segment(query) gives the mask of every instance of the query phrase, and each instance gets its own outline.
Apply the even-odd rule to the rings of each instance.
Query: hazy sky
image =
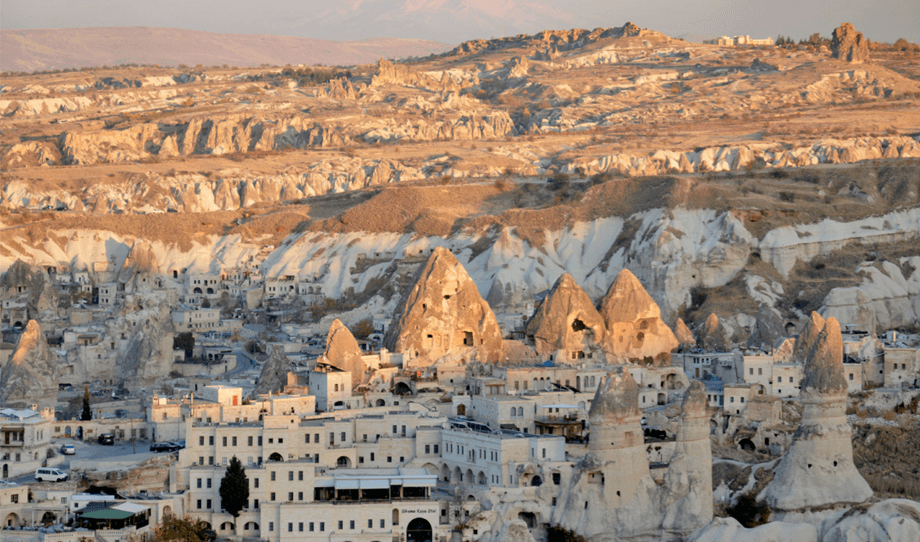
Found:
[[[840,22],[851,22],[871,40],[891,42],[900,37],[920,43],[920,0],[778,0],[770,1],[739,0],[453,0],[0,0],[0,29],[129,26],[169,27],[219,32],[288,35],[338,40],[348,40],[378,37],[423,38],[455,44],[464,40],[536,32],[543,29],[590,28],[620,26],[627,21],[677,37],[685,34],[775,36],[780,33],[798,39],[817,31],[827,37]]]

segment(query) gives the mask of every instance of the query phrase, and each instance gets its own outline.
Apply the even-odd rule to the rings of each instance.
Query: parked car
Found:
[[[63,444],[60,449],[60,453],[63,455],[74,455],[76,454],[76,450],[74,445],[70,444]]]
[[[114,435],[110,433],[105,433],[98,436],[97,440],[99,444],[104,445],[114,445]]]
[[[68,474],[60,469],[43,467],[36,470],[35,475],[35,479],[40,482],[45,481],[50,481],[55,482],[67,480]]]
[[[152,452],[169,452],[173,451],[171,443],[151,443],[149,450]]]
[[[174,442],[176,443],[177,449],[184,449],[186,446],[186,442],[185,440],[182,440]]]

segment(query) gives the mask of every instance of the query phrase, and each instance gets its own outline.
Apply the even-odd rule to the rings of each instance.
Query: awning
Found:
[[[336,490],[353,490],[359,489],[359,480],[356,479],[352,480],[335,480],[335,484],[334,486]]]
[[[361,479],[360,482],[360,489],[389,489],[390,485],[389,479]]]
[[[111,507],[111,509],[124,511],[134,514],[142,513],[148,511],[149,507],[144,506],[134,503],[126,502],[121,504]]]
[[[313,484],[315,488],[329,488],[334,487],[334,479],[330,478],[316,478]]]
[[[89,519],[108,520],[121,520],[129,518],[135,515],[134,513],[110,508],[111,509],[106,509],[83,513],[81,517]]]

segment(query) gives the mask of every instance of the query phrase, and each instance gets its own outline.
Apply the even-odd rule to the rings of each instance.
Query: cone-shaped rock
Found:
[[[349,329],[336,318],[329,329],[324,357],[327,363],[342,370],[352,373],[352,385],[358,385],[365,379],[366,367],[362,359],[362,352],[358,343]]]
[[[694,338],[692,333],[683,320],[679,318],[676,323],[675,328],[675,335],[678,340],[680,345],[685,345],[692,346],[696,344],[696,340]]]
[[[765,304],[761,304],[756,316],[756,321],[752,333],[747,342],[748,347],[757,348],[767,351],[773,347],[779,339],[785,335],[785,329],[783,324],[779,317],[770,307]]]
[[[594,400],[589,411],[589,419],[592,427],[599,423],[620,420],[639,415],[638,390],[638,385],[628,370],[621,368],[606,377],[596,391]]]
[[[607,338],[605,342],[608,360],[627,361],[631,360],[665,362],[669,359],[671,351],[680,344],[669,327],[661,320],[659,307],[634,275],[628,269],[623,269],[618,275],[602,301],[600,313],[607,326]]]
[[[564,273],[557,281],[549,293],[542,301],[526,327],[526,334],[533,337],[537,352],[542,355],[550,354],[561,350],[566,352],[590,350],[601,344],[606,330],[604,322],[588,296],[575,282],[569,274]],[[569,359],[567,354],[564,359]]]
[[[726,352],[731,351],[731,346],[724,328],[715,314],[711,313],[704,323],[699,334],[699,343],[702,348],[709,351]]]
[[[416,283],[407,297],[396,323],[389,331],[385,343],[391,351],[405,353],[431,363],[448,354],[457,354],[466,349],[474,349],[479,361],[496,362],[501,359],[502,337],[497,321],[489,305],[481,296],[475,284],[451,252],[440,247],[433,251],[426,264],[417,276]]]
[[[252,393],[255,395],[262,394],[275,393],[283,390],[288,381],[287,377],[288,373],[293,371],[293,363],[285,356],[283,347],[275,345],[271,349],[269,357],[264,363],[255,387]]]
[[[824,328],[818,336],[810,351],[804,366],[804,375],[801,386],[801,395],[816,394],[845,395],[848,388],[843,365],[843,342],[839,324],[834,317],[826,319]]]
[[[842,363],[843,348],[839,325],[835,318],[828,318],[810,351],[806,363],[800,398],[803,406],[802,420],[791,445],[775,469],[775,476],[763,493],[764,500],[771,508],[805,513],[810,509],[825,509],[830,506],[864,502],[872,496],[872,490],[854,466],[852,446],[852,431],[846,420],[847,384]]]
[[[51,351],[38,323],[34,320],[30,320],[20,338],[12,356],[0,374],[0,404],[6,407],[17,408],[26,408],[33,404],[38,404],[40,408],[56,406],[60,369],[54,355]]]
[[[805,363],[806,360],[818,336],[825,326],[825,320],[816,312],[812,312],[809,319],[796,339],[792,354],[792,363]]]

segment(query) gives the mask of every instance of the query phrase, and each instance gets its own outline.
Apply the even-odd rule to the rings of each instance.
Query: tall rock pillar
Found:
[[[847,392],[847,384],[843,367],[843,346],[839,323],[835,318],[828,318],[809,353],[805,365],[800,397],[804,408],[801,423],[788,450],[775,470],[776,476],[763,493],[764,500],[772,508],[784,511],[799,511],[842,504],[862,503],[872,496],[872,490],[854,466],[850,427],[845,416]]]

